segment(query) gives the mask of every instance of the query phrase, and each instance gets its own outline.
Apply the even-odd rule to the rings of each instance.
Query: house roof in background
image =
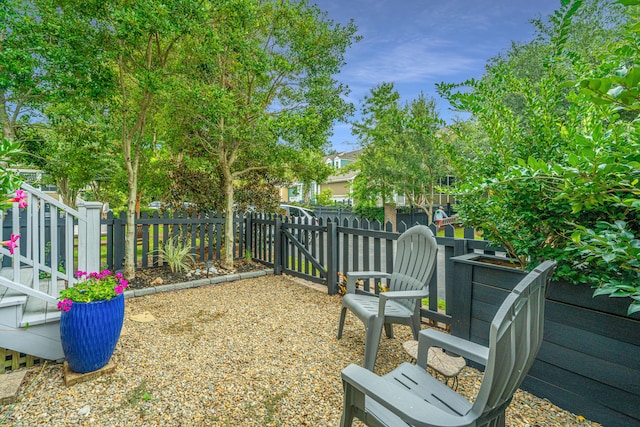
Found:
[[[362,149],[346,152],[337,152],[330,154],[326,156],[325,160],[332,159],[338,157],[341,159],[354,160],[359,156],[362,151]]]
[[[358,174],[359,171],[354,171],[352,170],[347,172],[334,174],[329,176],[326,181],[326,184],[334,183],[339,182],[352,181],[354,177]]]

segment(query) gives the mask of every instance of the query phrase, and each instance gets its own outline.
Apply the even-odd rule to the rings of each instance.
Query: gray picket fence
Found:
[[[318,283],[325,284],[329,294],[337,293],[338,272],[345,273],[349,271],[372,271],[392,272],[396,241],[400,234],[414,224],[398,223],[395,232],[391,223],[384,224],[374,221],[351,219],[328,219],[320,218],[316,224],[287,222],[278,217],[252,217],[250,226],[253,238],[250,247],[254,249],[253,259],[273,267],[276,274],[285,273]],[[444,236],[436,236],[440,251],[439,267],[436,271],[429,285],[430,295],[438,295],[438,298],[430,298],[427,306],[422,308],[422,316],[432,321],[451,324],[450,304],[446,303],[453,293],[453,264],[452,257],[472,252],[479,252],[491,254],[502,252],[501,248],[491,247],[485,240],[476,240],[473,228],[464,229],[464,238],[454,238],[455,230],[453,225],[442,227]],[[364,281],[362,292],[379,293],[379,288],[376,282]],[[438,309],[438,299],[445,300],[446,310]],[[432,233],[437,234],[436,225],[431,225]]]
[[[412,225],[400,221],[394,231],[391,223],[384,224],[374,221],[341,218],[320,218],[312,221],[294,222],[276,215],[255,214],[234,218],[234,237],[232,250],[235,258],[249,257],[253,260],[273,268],[276,274],[287,274],[325,285],[329,294],[336,294],[340,271],[344,274],[350,271],[376,271],[391,272],[393,268],[395,243],[400,234]],[[196,261],[204,262],[222,259],[224,249],[224,217],[209,213],[154,212],[151,216],[144,212],[136,222],[137,236],[135,261],[138,269],[164,265],[161,249],[163,244],[173,238],[191,246],[191,253]],[[474,239],[474,229],[464,229],[464,238],[454,238],[454,226],[444,226],[444,236],[435,237],[440,249],[440,264],[429,285],[430,293],[439,297],[429,299],[428,306],[423,307],[423,316],[433,321],[447,324],[451,322],[450,305],[446,303],[453,293],[453,266],[452,257],[472,252],[494,253],[500,248],[491,248],[486,241]],[[126,225],[126,214],[122,211],[117,218],[110,213],[102,222],[105,235],[104,265],[113,270],[121,270],[124,264],[124,237]],[[378,283],[364,281],[362,292],[379,293]],[[438,310],[438,299],[445,300],[446,310]],[[437,234],[436,226],[432,225],[432,231]]]
[[[137,237],[134,260],[137,268],[145,268],[162,266],[166,264],[162,256],[163,245],[173,239],[173,244],[178,243],[191,246],[191,254],[195,261],[202,262],[220,260],[225,249],[223,245],[224,239],[224,217],[220,216],[215,213],[191,213],[179,211],[161,213],[157,211],[150,216],[147,212],[142,212],[140,217],[135,220]],[[124,266],[124,257],[126,221],[126,212],[120,212],[118,216],[114,216],[113,212],[109,212],[106,219],[101,220],[103,233],[102,244],[106,247],[102,251],[101,264],[112,270],[121,270]],[[234,221],[234,236],[232,249],[235,258],[245,257],[246,245],[246,218],[236,217]]]

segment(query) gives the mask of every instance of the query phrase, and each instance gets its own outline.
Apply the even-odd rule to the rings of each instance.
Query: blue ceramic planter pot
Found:
[[[122,294],[108,301],[98,301],[86,303],[74,302],[70,311],[61,313],[60,324],[60,333],[63,352],[70,368],[73,372],[82,373],[92,372],[101,368],[109,362],[119,338],[124,318],[124,296]]]

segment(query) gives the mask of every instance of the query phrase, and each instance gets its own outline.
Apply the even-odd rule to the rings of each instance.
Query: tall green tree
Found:
[[[92,50],[89,61],[78,61],[102,81],[98,88],[104,92],[104,102],[100,109],[108,112],[106,116],[113,143],[121,157],[123,166],[127,173],[127,225],[125,237],[125,277],[132,278],[135,274],[134,256],[136,236],[134,223],[138,193],[138,173],[145,150],[150,150],[155,140],[153,131],[155,115],[158,111],[161,98],[178,65],[175,57],[187,35],[191,36],[207,26],[210,10],[208,2],[186,2],[179,0],[143,0],[132,2],[111,1],[89,2],[74,0],[49,0],[54,7],[48,12],[57,19],[61,33],[69,35],[73,40],[82,39]],[[75,92],[67,91],[79,99],[87,99],[93,96],[91,82],[80,82]]]
[[[10,140],[20,139],[20,129],[46,124],[47,117],[44,111],[50,103],[74,101],[74,107],[78,110],[82,109],[84,103],[91,103],[103,96],[111,87],[110,79],[111,75],[106,59],[96,54],[96,25],[90,20],[79,18],[77,14],[70,15],[66,13],[62,2],[55,0],[33,0],[29,1],[0,1],[0,121],[4,137]],[[25,132],[30,137],[33,132]]]
[[[300,150],[297,154],[289,163],[289,167],[291,171],[291,176],[297,181],[303,183],[303,199],[305,204],[308,205],[311,203],[311,198],[312,182],[323,183],[333,171],[332,167],[326,164],[324,160],[325,156],[321,150]]]
[[[394,153],[398,167],[395,171],[398,193],[402,192],[409,200],[411,205],[421,208],[431,221],[433,210],[433,205],[436,192],[440,191],[437,187],[439,180],[445,176],[449,170],[447,160],[442,149],[441,137],[439,133],[443,124],[436,109],[436,103],[434,99],[428,98],[422,92],[416,99],[409,102],[404,108],[407,115],[407,123],[400,141],[400,145]]]
[[[37,36],[40,32],[40,27],[34,18],[29,14],[30,10],[26,3],[7,1],[0,3],[0,123],[2,127],[2,136],[9,141],[15,141],[17,128],[20,124],[20,117],[28,112],[39,103],[43,95],[42,86],[44,69],[40,54],[44,53],[44,47]]]
[[[289,161],[296,158],[295,152],[301,150],[317,150],[326,146],[333,122],[346,116],[352,107],[342,99],[348,90],[334,79],[344,61],[343,53],[354,40],[355,26],[334,24],[318,8],[303,1],[297,2],[241,0],[224,0],[211,4],[206,31],[189,40],[190,49],[182,59],[185,81],[177,93],[174,116],[184,118],[181,124],[191,155],[208,156],[212,170],[219,170],[225,202],[225,268],[233,267],[233,214],[237,187],[255,173],[278,176]]]
[[[401,106],[399,94],[391,83],[383,83],[371,90],[371,96],[365,97],[362,113],[363,120],[353,125],[354,132],[358,137],[363,151],[352,167],[359,171],[354,181],[354,194],[361,202],[371,204],[380,199],[386,204],[390,203],[394,194],[403,194],[408,198],[411,204],[424,210],[430,219],[433,208],[433,202],[438,180],[447,173],[446,159],[442,150],[438,133],[443,124],[436,110],[435,100],[428,98],[422,93],[415,99]]]
[[[68,104],[57,104],[55,110],[51,108],[47,110],[48,126],[39,129],[39,133],[42,137],[42,144],[39,150],[39,155],[43,158],[42,168],[50,179],[54,182],[64,203],[70,206],[76,206],[76,201],[80,192],[89,186],[111,181],[115,173],[119,168],[119,164],[114,157],[109,142],[107,130],[99,123],[79,117],[76,111]]]
[[[393,83],[384,82],[371,89],[370,95],[365,96],[361,109],[361,120],[352,124],[352,133],[357,136],[362,151],[357,160],[347,167],[358,172],[352,183],[352,190],[356,203],[356,207],[374,206],[380,198],[384,206],[392,205],[395,188],[395,181],[390,172],[396,169],[394,153],[399,144],[397,142],[404,128],[405,117],[400,104],[400,95],[395,89]],[[385,222],[393,219],[385,215]],[[390,209],[385,209],[386,214]]]
[[[486,186],[495,181],[513,166],[532,158],[551,163],[560,162],[571,148],[562,129],[575,129],[580,127],[583,118],[569,112],[571,106],[567,98],[569,91],[565,83],[574,78],[592,62],[591,52],[602,51],[601,44],[606,44],[618,38],[619,27],[608,28],[609,20],[598,16],[586,17],[581,10],[582,1],[568,1],[549,18],[538,38],[526,46],[514,46],[508,53],[490,61],[485,74],[479,81],[474,79],[458,84],[440,84],[437,89],[456,109],[472,113],[476,131],[469,133],[469,127],[455,125],[450,128],[466,143],[448,149],[451,161],[457,170],[458,184],[456,195],[458,202],[458,216],[469,225],[483,230],[485,236],[504,246],[523,266],[536,261],[541,257],[562,258],[566,239],[562,230],[574,218],[558,213],[567,211],[562,200],[549,201],[545,196],[545,190],[532,182],[516,191],[515,184],[489,190]],[[594,38],[590,40],[593,50],[579,44],[574,40],[585,40],[583,34],[589,26],[581,24],[573,31],[572,20],[577,16],[590,21]],[[576,270],[568,265],[560,265],[557,272],[570,274]],[[546,254],[531,258],[530,253],[537,252],[544,247]]]

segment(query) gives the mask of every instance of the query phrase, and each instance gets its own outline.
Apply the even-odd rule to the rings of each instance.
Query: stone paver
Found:
[[[18,390],[25,377],[27,370],[25,369],[7,373],[0,375],[0,405],[15,403]]]

